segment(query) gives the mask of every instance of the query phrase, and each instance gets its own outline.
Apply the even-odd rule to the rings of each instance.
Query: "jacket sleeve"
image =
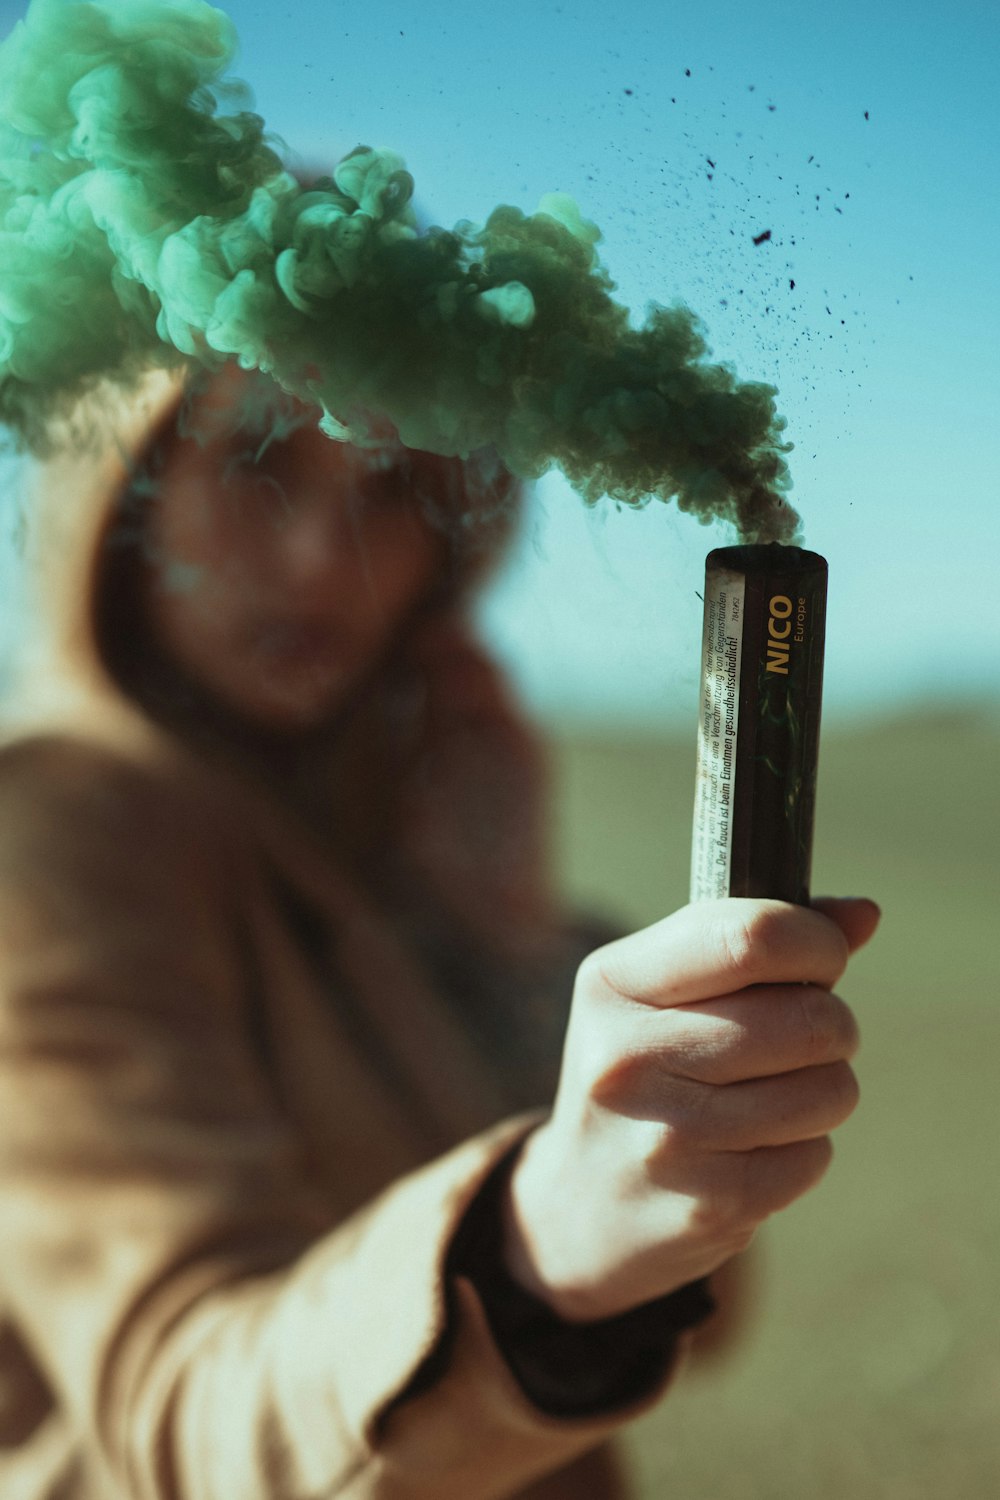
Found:
[[[225,842],[168,777],[71,742],[33,741],[6,749],[0,760],[0,1287],[104,1488],[134,1500],[501,1500],[592,1447],[659,1394],[611,1414],[561,1420],[534,1406],[507,1367],[470,1278],[445,1273],[449,1248],[482,1183],[538,1117],[511,1119],[406,1177],[349,1220],[336,1225],[300,1159],[295,1132],[276,1104],[246,1040],[238,949],[225,913],[233,882]]]

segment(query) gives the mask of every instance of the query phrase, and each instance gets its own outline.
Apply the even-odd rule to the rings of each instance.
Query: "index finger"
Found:
[[[659,1008],[682,1005],[741,990],[753,985],[804,982],[831,990],[846,969],[850,945],[839,925],[820,911],[780,901],[744,898],[726,898],[687,905],[659,922],[597,950],[587,962],[613,991],[628,999]]]

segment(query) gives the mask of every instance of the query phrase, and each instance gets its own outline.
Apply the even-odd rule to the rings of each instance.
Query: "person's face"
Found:
[[[322,722],[375,662],[409,612],[426,596],[443,560],[443,541],[421,514],[406,467],[416,459],[400,446],[368,451],[330,440],[311,421],[282,441],[272,443],[258,464],[252,460],[260,441],[236,431],[201,444],[190,437],[173,443],[152,513],[152,565],[150,603],[154,632],[173,659],[228,707],[269,728],[294,732]],[[215,383],[205,400],[215,403],[237,400],[245,378],[237,374]]]

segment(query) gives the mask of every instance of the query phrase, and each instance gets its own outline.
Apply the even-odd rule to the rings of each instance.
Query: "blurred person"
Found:
[[[19,685],[8,697],[0,773],[0,1490],[24,1500],[287,1500],[330,1494],[384,1500],[612,1499],[628,1492],[607,1439],[659,1400],[713,1306],[710,1277],[748,1245],[759,1222],[815,1185],[830,1159],[829,1134],[853,1109],[856,1025],[832,987],[878,918],[872,903],[705,902],[623,938],[561,910],[546,863],[542,753],[467,621],[468,600],[510,532],[519,486],[487,453],[463,462],[408,451],[383,428],[371,448],[331,442],[316,427],[317,414],[277,397],[268,379],[228,367],[212,376],[156,372],[126,397],[102,389],[82,404],[38,476],[29,517],[38,604]]]

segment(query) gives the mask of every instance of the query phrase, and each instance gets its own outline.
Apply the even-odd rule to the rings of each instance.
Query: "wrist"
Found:
[[[588,1183],[573,1175],[558,1153],[551,1120],[541,1125],[525,1140],[509,1164],[498,1190],[497,1211],[501,1229],[498,1259],[507,1277],[521,1290],[546,1306],[552,1314],[567,1324],[593,1324],[628,1315],[643,1306],[671,1296],[708,1276],[747,1245],[720,1243],[686,1233],[682,1224],[672,1236],[666,1226],[657,1238],[637,1244],[623,1237],[630,1220],[625,1206],[616,1214],[612,1201],[588,1217],[583,1210]]]
[[[515,1157],[502,1183],[498,1204],[501,1227],[501,1261],[506,1274],[518,1288],[546,1306],[554,1316],[567,1323],[595,1322],[622,1309],[605,1307],[596,1287],[572,1281],[568,1275],[559,1275],[558,1244],[549,1244],[567,1224],[567,1216],[554,1189],[560,1174],[548,1171],[547,1161],[551,1143],[548,1125],[541,1125],[528,1137]]]
[[[514,1159],[501,1187],[498,1200],[501,1234],[501,1260],[504,1271],[521,1289],[544,1301],[549,1302],[549,1289],[539,1273],[534,1250],[535,1240],[528,1226],[520,1190],[523,1185],[523,1163],[527,1148],[527,1143]]]
[[[686,1288],[667,1298],[606,1319],[562,1319],[550,1301],[516,1281],[503,1256],[503,1210],[516,1158],[509,1158],[496,1169],[471,1208],[449,1256],[449,1272],[468,1277],[478,1294],[497,1346],[526,1395],[542,1410],[559,1417],[583,1417],[625,1408],[654,1394],[673,1364],[679,1335],[703,1322],[714,1309],[714,1301],[703,1282]],[[529,1264],[527,1280],[537,1282]]]

